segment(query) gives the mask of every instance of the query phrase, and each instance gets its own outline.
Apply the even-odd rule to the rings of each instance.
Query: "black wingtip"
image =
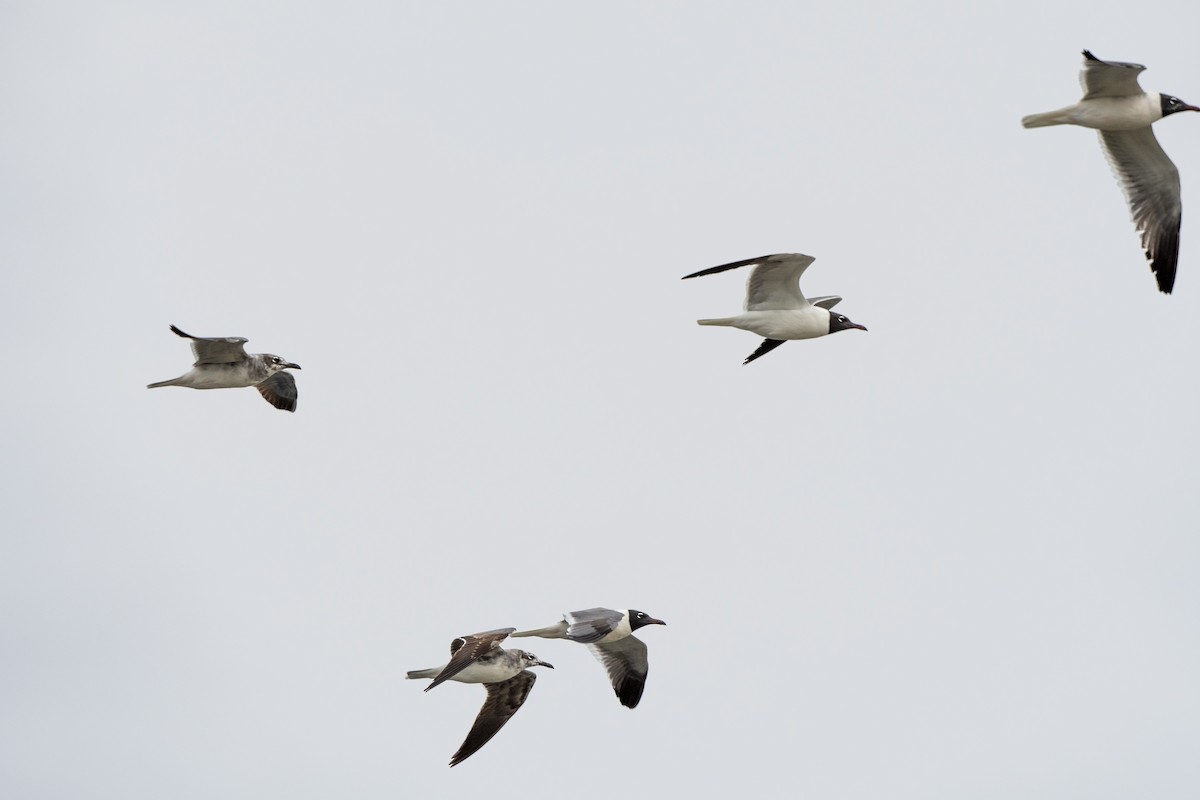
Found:
[[[1167,275],[1166,270],[1155,274],[1158,285],[1159,291],[1164,294],[1171,295],[1173,291],[1174,277],[1173,273]]]
[[[728,263],[705,269],[683,276],[684,280],[692,278],[715,274],[745,266],[760,263],[771,257],[768,255]]]
[[[743,362],[743,366],[748,364],[753,361],[768,353],[782,344],[787,340],[764,339],[758,348],[749,356]]]
[[[1083,49],[1082,54],[1087,60],[1094,61],[1102,61],[1099,59],[1088,49]]]
[[[1180,230],[1176,228],[1165,232],[1146,250],[1146,256],[1157,283],[1160,292],[1168,295],[1172,293],[1176,275],[1180,242]]]
[[[1175,277],[1175,272],[1173,269],[1169,270],[1164,268],[1155,272],[1155,276],[1158,286],[1160,292],[1168,295],[1172,294]]]
[[[169,329],[178,336],[191,339],[196,338],[184,332],[176,326],[172,324]]]
[[[620,687],[615,687],[615,692],[622,705],[632,710],[637,707],[644,692],[645,682],[641,680],[635,680],[631,678],[625,681]]]

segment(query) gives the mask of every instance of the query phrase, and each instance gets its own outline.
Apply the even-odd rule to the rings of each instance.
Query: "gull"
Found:
[[[172,324],[169,329],[177,335],[190,340],[196,361],[190,371],[174,379],[149,384],[147,388],[170,386],[180,386],[197,389],[237,388],[254,386],[266,400],[276,408],[295,412],[298,394],[293,376],[283,370],[290,368],[297,369],[302,367],[272,354],[246,354],[244,346],[248,339],[239,337],[213,338],[193,337]]]
[[[758,257],[717,266],[686,275],[683,280],[713,274],[745,266],[755,266],[748,279],[744,313],[733,317],[697,320],[699,325],[736,327],[765,337],[764,341],[742,364],[748,364],[779,346],[785,341],[814,338],[853,328],[867,331],[865,327],[829,310],[843,299],[839,296],[825,296],[806,299],[799,287],[799,280],[805,270],[815,259],[811,256],[794,253],[785,253]]]
[[[623,705],[631,709],[637,706],[642,696],[648,671],[647,647],[642,641],[632,635],[633,631],[650,624],[665,625],[665,622],[633,609],[619,611],[605,608],[593,608],[566,613],[563,620],[549,627],[512,633],[513,637],[536,637],[568,640],[585,644],[607,671],[615,693]]]
[[[536,679],[527,667],[542,666],[554,669],[553,665],[540,660],[532,653],[517,649],[505,650],[499,644],[516,630],[510,627],[458,637],[451,642],[451,659],[445,666],[407,672],[407,679],[434,678],[424,691],[429,691],[447,680],[485,684],[487,697],[469,733],[450,761],[451,768],[474,754],[500,730],[524,703]]]
[[[1152,123],[1177,112],[1200,110],[1176,97],[1155,92],[1144,92],[1138,84],[1138,75],[1146,68],[1140,64],[1102,61],[1084,49],[1084,65],[1079,77],[1085,94],[1078,103],[1053,111],[1025,116],[1021,122],[1025,128],[1069,124],[1097,129],[1104,152],[1125,195],[1146,256],[1161,292],[1171,294],[1176,275],[1181,221],[1181,196],[1179,172],[1158,143],[1151,127]]]

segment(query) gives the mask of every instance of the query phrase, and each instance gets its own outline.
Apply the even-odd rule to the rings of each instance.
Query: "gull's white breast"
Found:
[[[195,367],[182,377],[182,381],[189,387],[199,389],[230,388],[238,388],[256,385],[254,381],[250,379],[248,367],[243,363],[229,365],[225,364],[212,364]]]
[[[1129,97],[1105,97],[1088,99],[1079,102],[1070,113],[1071,123],[1085,127],[1109,131],[1130,130],[1145,127],[1162,118],[1161,102],[1158,93],[1148,93]]]
[[[779,340],[793,340],[819,337],[828,334],[830,313],[827,309],[813,306],[798,310],[780,310],[748,311],[731,319],[732,326],[755,333],[765,338]]]
[[[509,659],[502,657],[490,661],[478,660],[472,663],[453,676],[451,680],[466,683],[493,683],[507,680],[522,671],[523,667],[519,664],[510,663]]]

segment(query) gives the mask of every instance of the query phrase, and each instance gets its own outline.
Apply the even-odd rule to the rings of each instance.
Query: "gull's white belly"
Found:
[[[826,335],[829,331],[829,312],[815,307],[801,310],[782,310],[748,311],[731,319],[732,326],[755,333],[768,339],[783,340],[807,339]]]
[[[488,663],[475,661],[451,678],[451,680],[466,683],[494,683],[510,679],[522,671],[522,667],[515,667],[499,661]]]
[[[1070,113],[1072,123],[1080,126],[1109,131],[1130,130],[1146,127],[1161,117],[1161,108],[1157,95],[1143,95],[1134,97],[1096,98],[1080,101]]]
[[[180,382],[187,387],[198,389],[238,388],[256,385],[249,377],[249,372],[244,365],[206,365],[202,368],[194,368],[183,376]]]

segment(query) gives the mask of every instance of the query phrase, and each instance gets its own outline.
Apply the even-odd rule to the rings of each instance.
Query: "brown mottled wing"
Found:
[[[240,337],[210,338],[194,337],[171,324],[170,329],[177,335],[191,340],[196,365],[229,363],[240,362],[247,358],[244,346],[248,339]]]
[[[294,377],[289,373],[280,371],[256,386],[261,395],[275,408],[292,412],[296,412],[298,393]]]
[[[486,684],[488,696],[468,735],[450,762],[451,768],[476,752],[500,730],[524,703],[536,679],[535,674],[526,669],[508,680],[496,683]]]
[[[454,639],[451,643],[451,659],[424,691],[428,691],[457,674],[480,657],[495,648],[510,634],[514,632],[516,628],[505,628],[468,635]]]
[[[1084,91],[1083,100],[1101,97],[1124,97],[1142,94],[1143,91],[1138,83],[1138,75],[1146,68],[1139,64],[1123,62],[1111,62],[1098,59],[1088,50],[1082,52],[1085,58],[1084,66],[1080,73],[1080,82]]]
[[[1182,211],[1179,171],[1161,148],[1150,126],[1132,130],[1099,132],[1105,154],[1124,192],[1145,253],[1162,293],[1172,292],[1177,266]]]
[[[638,705],[643,692],[648,671],[648,653],[646,645],[634,636],[630,636],[608,643],[587,645],[592,653],[606,669],[614,690],[621,703],[631,709]]]

